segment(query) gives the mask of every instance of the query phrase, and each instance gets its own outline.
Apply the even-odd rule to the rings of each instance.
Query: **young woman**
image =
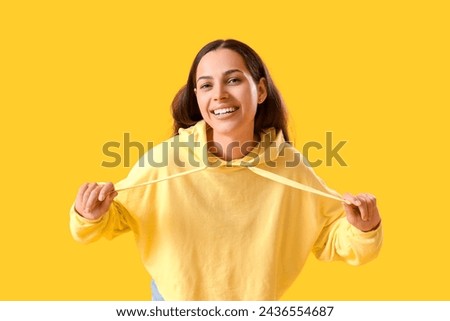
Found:
[[[381,220],[374,196],[369,194],[346,194],[342,197],[325,185],[305,163],[302,156],[288,141],[286,110],[280,95],[260,57],[247,45],[235,40],[218,40],[208,44],[197,54],[190,71],[187,83],[176,95],[172,105],[175,132],[173,137],[152,149],[133,168],[127,178],[117,184],[86,183],[80,189],[70,214],[71,230],[75,239],[84,242],[94,241],[100,237],[112,238],[131,229],[134,233],[144,265],[152,277],[154,299],[179,300],[278,300],[299,274],[311,250],[321,260],[342,260],[355,265],[367,262],[378,254],[382,241]]]

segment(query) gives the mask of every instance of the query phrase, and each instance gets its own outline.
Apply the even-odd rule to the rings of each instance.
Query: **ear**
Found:
[[[258,95],[258,101],[257,99],[258,104],[262,104],[265,100],[267,97],[267,83],[266,79],[262,77],[257,85]]]

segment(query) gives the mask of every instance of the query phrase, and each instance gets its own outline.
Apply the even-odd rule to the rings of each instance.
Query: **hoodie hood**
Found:
[[[175,136],[167,142],[169,144],[174,156],[183,164],[182,169],[173,174],[143,183],[118,189],[115,191],[120,191],[139,187],[157,183],[163,181],[173,179],[205,170],[249,170],[256,174],[265,178],[290,187],[319,195],[339,201],[344,201],[339,195],[329,194],[271,172],[270,167],[279,166],[276,161],[280,154],[283,153],[283,149],[291,145],[285,141],[281,131],[276,132],[275,128],[270,128],[263,131],[260,136],[260,140],[252,150],[247,155],[242,158],[227,161],[220,158],[208,151],[207,130],[207,125],[205,121],[201,120],[193,126],[186,129],[179,129],[179,135]],[[305,160],[298,152],[299,159]]]
[[[179,129],[179,135],[174,137],[174,142],[180,144],[180,155],[182,152],[182,148],[185,147],[183,151],[185,157],[190,157],[196,161],[193,163],[200,163],[200,166],[212,168],[231,167],[251,167],[263,164],[274,164],[280,152],[287,145],[281,132],[277,133],[274,128],[266,129],[261,133],[260,140],[247,155],[241,158],[228,161],[224,160],[209,152],[208,149],[207,133],[208,126],[204,120],[200,120],[196,125],[186,129]]]

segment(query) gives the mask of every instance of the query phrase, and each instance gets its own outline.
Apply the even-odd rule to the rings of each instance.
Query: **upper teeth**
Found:
[[[232,107],[228,108],[224,108],[215,110],[212,112],[216,115],[220,115],[233,112],[238,109],[236,108],[238,107]]]

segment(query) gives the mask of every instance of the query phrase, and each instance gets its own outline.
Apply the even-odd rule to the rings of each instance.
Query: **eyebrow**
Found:
[[[236,72],[243,73],[241,70],[237,69],[231,69],[226,71],[222,74],[224,75],[225,75],[225,76]],[[198,78],[196,82],[200,81],[202,79],[211,79],[214,77],[210,76],[202,76]]]

